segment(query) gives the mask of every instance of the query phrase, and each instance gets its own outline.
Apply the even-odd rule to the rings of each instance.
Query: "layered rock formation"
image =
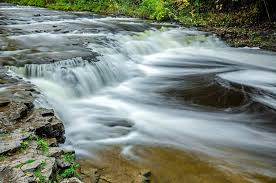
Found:
[[[69,178],[74,176],[74,172],[70,174],[65,172],[66,169],[75,171],[74,152],[69,152],[57,146],[59,143],[63,143],[65,140],[64,134],[65,134],[63,123],[56,117],[53,110],[41,108],[35,108],[33,103],[38,93],[33,85],[19,78],[9,75],[5,69],[1,67],[0,72],[0,183],[13,182],[20,182],[24,183],[33,182],[47,182],[62,181],[63,178],[65,182],[81,182],[76,178]],[[66,157],[71,157],[71,160],[66,159]]]

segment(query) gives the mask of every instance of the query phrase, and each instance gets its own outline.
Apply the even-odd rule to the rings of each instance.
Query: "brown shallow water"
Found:
[[[36,85],[41,94],[35,102],[36,107],[53,108],[57,116],[65,123],[67,141],[64,146],[75,150],[79,158],[93,159],[93,161],[84,160],[80,163],[89,169],[89,165],[103,167],[102,173],[118,182],[127,182],[139,174],[140,169],[151,169],[153,182],[240,182],[254,180],[262,182],[275,182],[276,171],[276,53],[253,48],[231,48],[216,36],[212,34],[165,23],[158,23],[137,19],[122,17],[106,17],[83,12],[70,12],[56,11],[40,8],[0,4],[0,64],[11,70],[9,74],[19,76]],[[101,159],[96,161],[95,156]]]
[[[139,146],[135,148],[135,153],[144,160],[141,160],[126,159],[121,153],[120,148],[108,148],[103,151],[98,152],[96,156],[92,159],[81,159],[78,161],[81,165],[81,169],[91,170],[92,173],[96,169],[99,174],[104,178],[102,179],[111,180],[115,183],[120,183],[141,182],[141,173],[146,172],[150,170],[151,174],[150,181],[154,183],[233,183],[265,182],[271,183],[276,181],[276,179],[256,174],[249,174],[236,167],[232,167],[226,162],[212,158],[202,154],[196,154],[192,152],[188,152],[166,147],[151,147]],[[90,182],[92,178],[84,175],[86,182]]]

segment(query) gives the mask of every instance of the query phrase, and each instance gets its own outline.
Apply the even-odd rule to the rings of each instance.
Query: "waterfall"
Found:
[[[51,63],[37,64],[35,59],[30,59],[28,63],[22,67],[8,66],[10,70],[36,85],[41,93],[37,100],[37,107],[52,107],[65,125],[67,140],[65,146],[71,146],[79,153],[90,154],[93,147],[102,148],[111,145],[121,146],[124,153],[129,152],[130,147],[138,145],[146,145],[171,146],[175,148],[199,152],[234,162],[245,162],[241,166],[255,168],[254,161],[269,163],[271,159],[276,160],[276,139],[274,123],[276,118],[275,107],[276,98],[275,93],[275,54],[256,49],[240,48],[230,48],[216,36],[195,30],[172,26],[151,24],[137,19],[119,18],[89,17],[81,18],[74,14],[63,16],[48,17],[46,21],[33,20],[28,22],[20,21],[6,27],[25,30],[21,35],[14,34],[6,37],[12,43],[18,41],[18,50],[24,50],[33,57],[37,52],[45,54],[72,49],[76,52],[86,50],[97,53],[97,58],[76,57]],[[275,175],[275,167],[272,168],[260,165],[260,169],[270,175]],[[20,52],[9,51],[4,54],[20,61]],[[43,29],[44,33],[36,33],[34,29]],[[237,155],[232,152],[243,152]]]

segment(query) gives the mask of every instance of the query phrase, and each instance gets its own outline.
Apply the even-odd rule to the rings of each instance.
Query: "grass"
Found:
[[[46,161],[43,161],[39,167],[35,170],[34,175],[37,179],[36,178],[36,182],[41,183],[46,183],[46,179],[45,176],[42,175],[42,171],[43,169],[46,165]]]
[[[75,159],[75,155],[71,153],[64,153],[66,154],[62,155],[63,160],[71,164],[72,165],[68,168],[64,170],[59,171],[56,178],[57,180],[57,181],[67,178],[76,177],[80,177],[80,173],[79,175],[77,168],[78,170],[79,164],[76,163]]]
[[[78,165],[75,161],[75,155],[72,153],[66,153],[62,156],[65,161],[71,164],[71,166],[60,173],[60,176],[63,178],[68,178],[76,176],[74,177],[80,177],[79,173],[77,171],[78,166],[79,168],[79,163]]]
[[[75,155],[71,153],[66,153],[63,155],[63,159],[67,162],[70,163],[74,163],[75,161]]]
[[[36,160],[31,159],[29,160],[28,160],[15,166],[16,168],[20,168],[26,164],[30,164],[34,162]]]
[[[70,167],[61,172],[60,175],[63,179],[66,178],[76,177],[80,177],[80,175],[77,171],[77,169],[79,166],[78,164],[74,163],[70,166]]]
[[[25,150],[29,147],[29,145],[30,141],[28,140],[26,140],[22,142],[20,148],[20,149],[24,151]]]
[[[29,137],[22,142],[20,146],[20,152],[25,151],[29,146],[31,142],[35,140],[36,144],[38,145],[38,149],[42,151],[45,154],[47,154],[49,150],[49,146],[47,140],[45,138],[39,137],[35,135],[33,135]]]
[[[0,155],[0,162],[6,160],[7,156],[3,155]]]
[[[39,151],[40,150],[45,154],[47,154],[49,150],[49,146],[47,140],[43,138],[38,138],[37,137],[36,142],[38,146]]]

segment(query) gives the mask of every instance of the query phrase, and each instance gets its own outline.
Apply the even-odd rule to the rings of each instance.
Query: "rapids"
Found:
[[[117,17],[108,17],[80,12],[70,12],[54,11],[40,8],[12,6],[3,3],[0,7],[1,23],[1,49],[0,56],[6,63],[11,71],[35,84],[41,92],[35,106],[54,108],[55,112],[64,123],[66,130],[66,146],[75,149],[79,155],[94,156],[94,149],[100,149],[113,145],[122,146],[122,154],[131,158],[136,158],[131,149],[138,145],[167,146],[185,150],[198,152],[228,161],[249,171],[276,177],[276,54],[261,49],[228,47],[222,40],[211,34],[166,23],[156,23],[133,18]]]

